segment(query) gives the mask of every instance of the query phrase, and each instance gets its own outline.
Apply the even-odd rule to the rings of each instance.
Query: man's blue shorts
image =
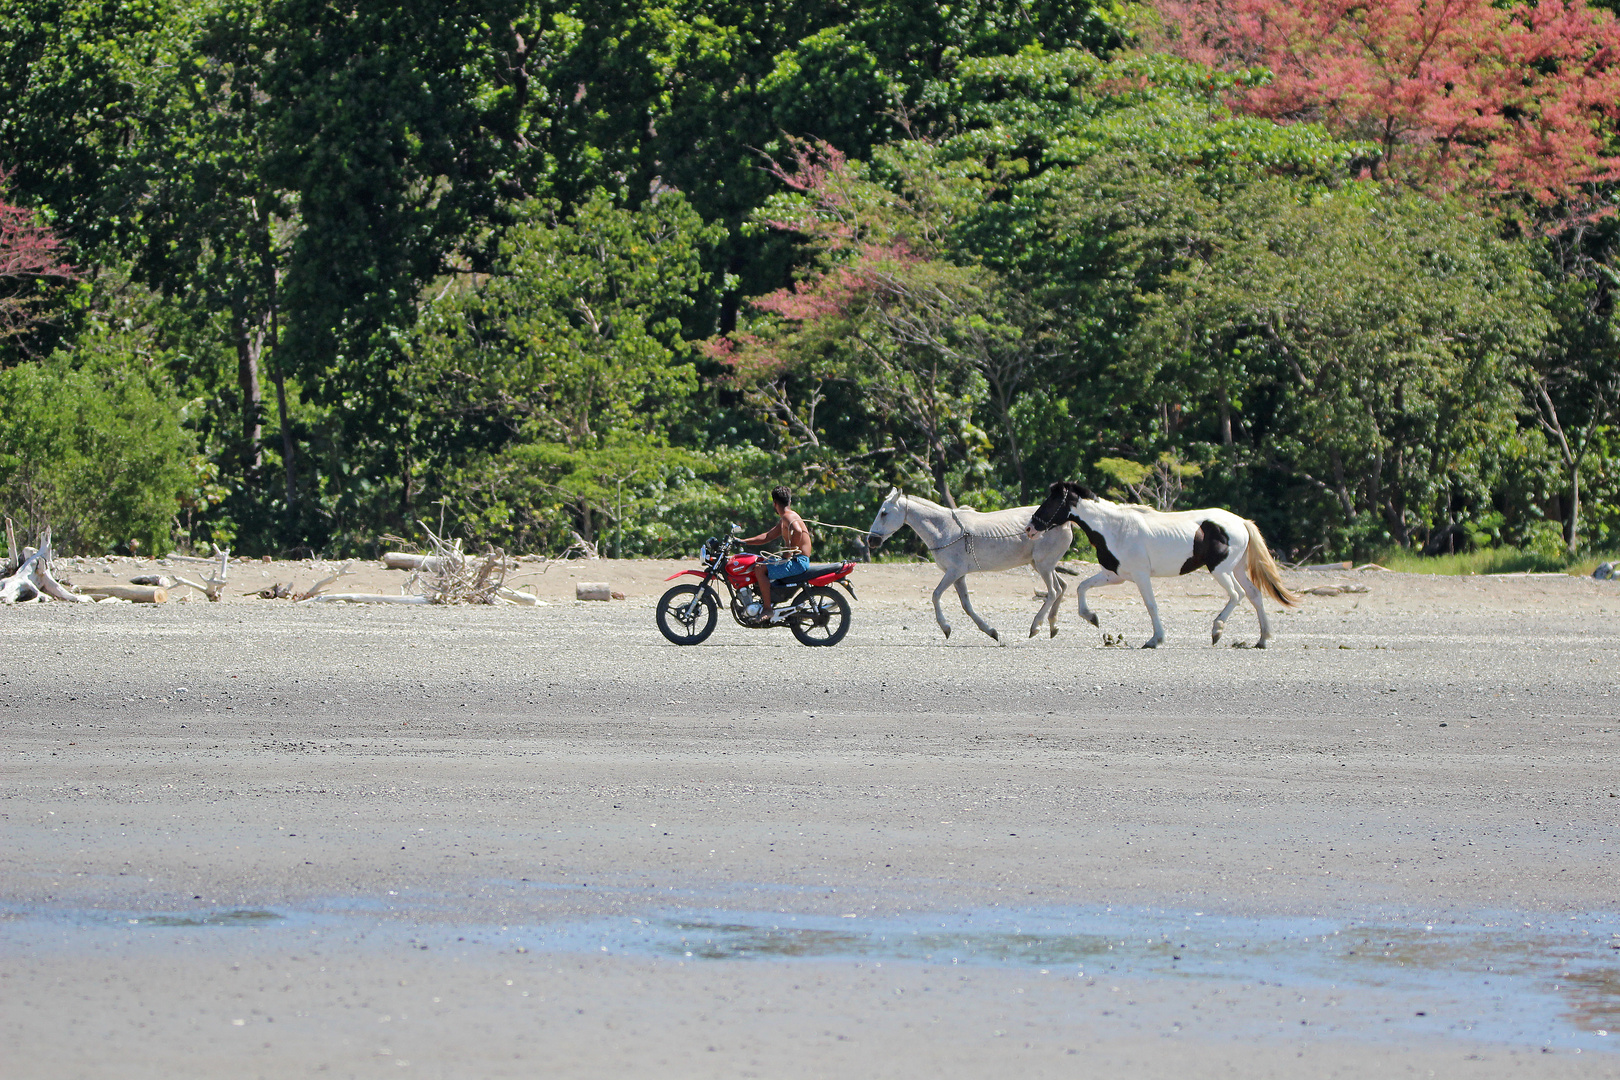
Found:
[[[802,573],[808,569],[810,564],[807,556],[800,554],[788,559],[780,559],[769,561],[766,565],[768,580],[776,581]]]

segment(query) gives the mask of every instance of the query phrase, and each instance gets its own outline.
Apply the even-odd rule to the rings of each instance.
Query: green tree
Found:
[[[182,426],[184,407],[160,364],[154,363],[140,334],[98,323],[70,350],[60,350],[44,361],[22,363],[0,373],[0,511],[36,535],[49,526],[61,552],[101,553],[134,539],[146,552],[167,552],[181,502],[198,486],[195,440]]]
[[[1615,293],[1620,281],[1614,261],[1620,232],[1612,215],[1584,217],[1548,239],[1543,266],[1555,328],[1525,374],[1526,390],[1532,413],[1560,468],[1565,544],[1571,553],[1578,551],[1582,536],[1583,479],[1601,471],[1615,421],[1620,418],[1620,326],[1616,325]]]
[[[502,238],[495,273],[477,283],[448,281],[444,295],[428,307],[401,383],[403,397],[418,402],[414,436],[429,487],[469,506],[482,499],[484,527],[498,530],[515,505],[530,516],[523,528],[539,529],[534,509],[564,508],[585,540],[595,540],[600,517],[615,514],[620,484],[633,478],[650,485],[693,460],[669,447],[671,429],[679,425],[698,382],[679,322],[704,284],[703,253],[723,237],[723,229],[703,223],[681,195],[667,194],[632,211],[617,207],[609,194],[600,191],[565,216],[554,203],[532,202]]]
[[[1227,469],[1271,469],[1316,491],[1319,520],[1339,520],[1341,538],[1363,550],[1383,538],[1407,546],[1452,519],[1459,507],[1486,508],[1492,484],[1519,439],[1515,381],[1538,348],[1549,324],[1526,248],[1499,240],[1492,223],[1441,203],[1362,192],[1315,198],[1295,185],[1266,181],[1193,215],[1218,224],[1146,302],[1144,316],[1128,342],[1126,371],[1187,416],[1188,436],[1218,426]]]

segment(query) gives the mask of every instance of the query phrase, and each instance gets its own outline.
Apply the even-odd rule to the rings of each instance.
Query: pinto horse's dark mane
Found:
[[[1032,516],[1031,525],[1038,530],[1045,531],[1061,523],[1080,500],[1096,500],[1097,496],[1088,488],[1075,482],[1061,481],[1050,485],[1046,499]]]

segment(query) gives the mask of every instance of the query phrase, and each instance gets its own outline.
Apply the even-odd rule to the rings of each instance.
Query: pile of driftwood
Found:
[[[431,551],[426,553],[395,551],[385,552],[383,559],[385,567],[411,572],[400,594],[332,593],[303,597],[304,602],[334,602],[392,604],[486,604],[509,603],[532,606],[540,602],[535,595],[506,586],[506,573],[519,565],[498,548],[490,547],[482,556],[469,556],[463,551],[460,538],[448,542],[419,521],[429,540]],[[383,537],[394,542],[409,543],[398,537]]]
[[[48,528],[43,531],[38,548],[18,547],[13,524],[8,518],[5,523],[8,559],[4,567],[0,567],[0,602],[9,603],[29,602],[45,597],[72,602],[89,602],[91,597],[72,592],[54,578],[51,572],[51,533]]]
[[[171,554],[168,559],[207,564],[208,570],[201,583],[180,576],[146,575],[134,578],[128,583],[91,584],[76,586],[70,581],[59,581],[52,572],[51,529],[43,530],[38,548],[18,545],[13,524],[8,518],[5,523],[8,559],[0,569],[0,603],[22,603],[46,598],[79,603],[111,599],[143,603],[166,603],[171,588],[185,586],[202,593],[213,603],[219,600],[228,575],[229,550],[216,547],[214,557],[204,558]]]

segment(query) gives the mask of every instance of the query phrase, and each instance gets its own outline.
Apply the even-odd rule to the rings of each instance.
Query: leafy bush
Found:
[[[146,552],[166,551],[182,497],[195,486],[195,439],[181,427],[183,404],[163,376],[143,363],[127,338],[96,330],[73,353],[59,352],[42,362],[26,363],[0,372],[0,511],[35,536],[49,525],[58,551],[79,553],[104,552],[134,540]]]

